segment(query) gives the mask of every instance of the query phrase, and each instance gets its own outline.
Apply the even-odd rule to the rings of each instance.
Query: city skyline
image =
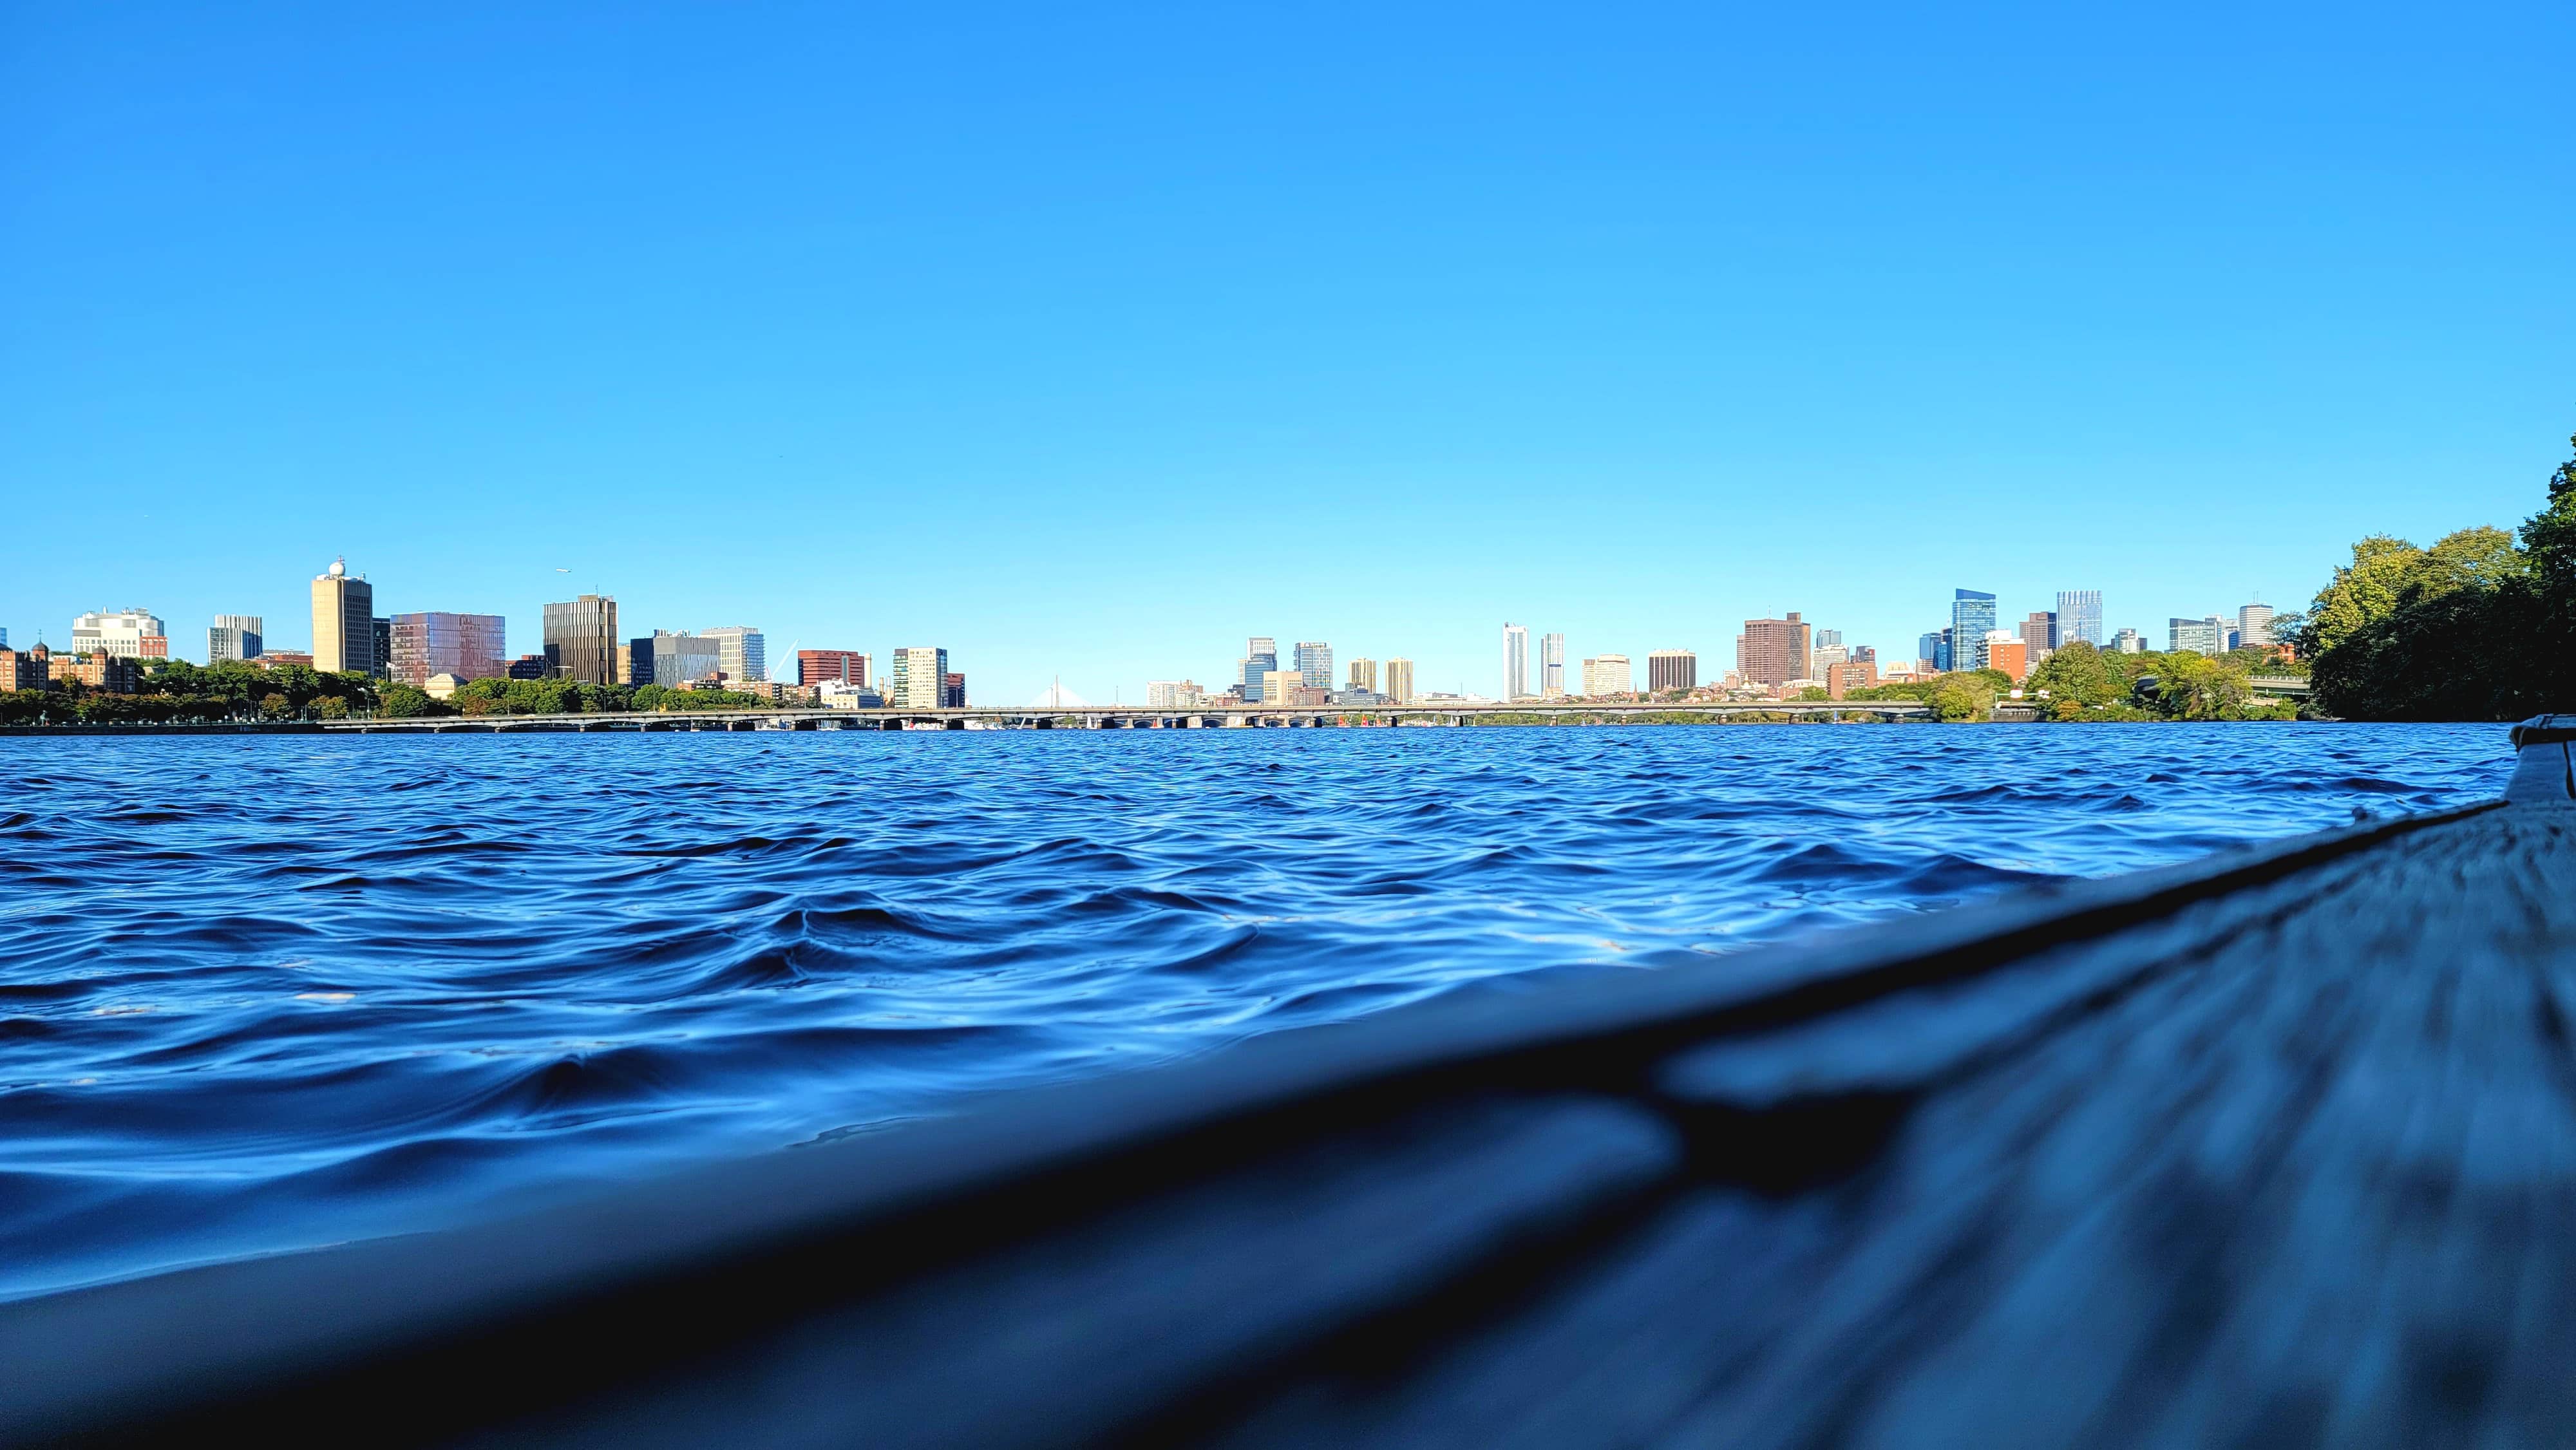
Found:
[[[1207,680],[1256,628],[1414,660],[1422,688],[1494,689],[1494,620],[1566,634],[1568,657],[1684,646],[1723,669],[1742,620],[1800,613],[1894,654],[1963,580],[2024,615],[2070,587],[2103,593],[2109,631],[2312,595],[2359,537],[2513,525],[2560,454],[2576,308],[2576,175],[2550,67],[2576,33],[2566,6],[2507,8],[2496,21],[2285,9],[1983,22],[1891,7],[1853,15],[1679,7],[1476,16],[1477,63],[1456,63],[1457,17],[1396,8],[1299,18],[993,18],[970,45],[940,12],[639,10],[595,65],[567,61],[576,12],[467,3],[382,28],[333,12],[43,7],[18,18],[0,104],[12,209],[0,243],[0,479],[45,542],[0,570],[0,622],[21,647],[85,610],[148,604],[192,657],[216,614],[262,615],[278,650],[310,650],[304,581],[340,553],[377,585],[377,609],[504,615],[515,656],[537,647],[545,602],[601,592],[649,626],[761,621],[774,651],[943,643],[993,699],[1030,699],[1057,678],[1098,699],[1174,672]]]

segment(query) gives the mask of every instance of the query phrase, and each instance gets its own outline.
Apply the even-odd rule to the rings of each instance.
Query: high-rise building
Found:
[[[1147,688],[1147,708],[1152,709],[1198,709],[1205,703],[1204,691],[1191,680],[1174,681],[1149,681]]]
[[[1923,633],[1918,639],[1917,658],[1925,667],[1935,670],[1946,670],[1946,630]]]
[[[1372,694],[1378,693],[1378,666],[1374,660],[1363,657],[1351,660],[1348,665],[1347,688]]]
[[[140,608],[89,613],[77,616],[73,622],[72,654],[100,654],[117,658],[168,659],[168,642],[161,619]]]
[[[1869,664],[1874,670],[1877,662],[1875,647],[1860,645],[1850,647],[1847,658],[1848,662],[1856,664]]]
[[[720,667],[729,684],[767,680],[764,635],[754,626],[725,626],[699,631],[699,637],[714,640],[719,647]]]
[[[1628,656],[1613,653],[1587,658],[1581,662],[1581,692],[1588,697],[1630,694],[1634,689],[1633,664]]]
[[[1329,643],[1316,641],[1298,642],[1294,649],[1293,668],[1304,688],[1333,689],[1333,652]]]
[[[1297,703],[1298,692],[1305,687],[1302,674],[1294,670],[1274,670],[1267,672],[1262,682],[1262,703],[1267,706],[1289,706]]]
[[[1539,673],[1540,695],[1546,699],[1563,699],[1566,694],[1565,667],[1566,660],[1565,637],[1560,631],[1542,635]]]
[[[2261,603],[2247,603],[2237,611],[2236,630],[2240,644],[2244,646],[2267,646],[2274,643],[2273,625],[2274,611],[2271,606]]]
[[[1649,691],[1659,693],[1669,690],[1691,690],[1697,688],[1696,654],[1689,650],[1656,650],[1648,654]]]
[[[1995,631],[1997,637],[1988,639],[1985,646],[1987,661],[1985,668],[2001,671],[2017,683],[2026,677],[2030,667],[2031,652],[2024,638],[2002,631]]]
[[[2051,648],[2062,648],[2065,644],[2080,640],[2099,648],[2105,644],[2101,593],[2095,590],[2076,591],[2061,591],[2057,594],[2058,640]]]
[[[1503,688],[1501,698],[1507,701],[1526,698],[1530,695],[1528,632],[1525,626],[1505,622],[1502,632],[1503,660]]]
[[[506,619],[497,615],[425,612],[392,616],[388,678],[417,688],[425,687],[432,676],[446,673],[461,681],[504,677],[508,658],[505,642]]]
[[[314,668],[326,672],[376,675],[384,662],[374,657],[375,642],[372,586],[363,575],[349,576],[344,559],[336,559],[326,572],[313,580],[311,590]]]
[[[1385,694],[1399,703],[1412,703],[1415,698],[1413,661],[1403,657],[1391,657],[1385,663]]]
[[[852,685],[865,689],[871,685],[871,656],[862,652],[824,649],[814,650],[797,651],[797,683],[801,686],[815,686],[827,681]]]
[[[596,685],[620,683],[617,657],[618,611],[614,596],[582,594],[572,601],[545,603],[542,616],[543,652],[555,677]],[[656,675],[656,683],[674,683]]]
[[[1963,671],[1988,668],[1984,650],[1987,632],[1996,628],[1997,614],[1994,594],[1955,588],[1950,631],[1949,658],[1940,665],[1941,669]]]
[[[208,631],[208,657],[210,663],[228,661],[240,662],[257,658],[264,649],[264,618],[260,616],[232,615],[217,615]],[[5,647],[5,634],[0,634],[0,647]]]
[[[947,672],[942,675],[941,702],[943,708],[965,708],[967,704],[966,679],[962,672]]]
[[[1841,646],[1843,642],[1842,631],[1836,630],[1816,629],[1813,634],[1812,647],[1818,650]]]
[[[2032,612],[2022,622],[2017,632],[2018,640],[2025,646],[2027,662],[2034,665],[2056,648],[2058,617],[2054,612]]]
[[[2129,654],[2143,653],[2143,640],[2138,631],[2132,628],[2123,628],[2118,631],[2113,643],[2114,652]]]
[[[370,621],[371,653],[374,664],[374,672],[379,678],[388,674],[392,649],[392,620],[385,616],[375,616]]]
[[[940,709],[948,668],[948,652],[942,647],[908,647],[895,650],[891,661],[890,684],[887,700],[889,706],[906,709]]]
[[[1811,627],[1802,621],[1799,612],[1789,612],[1784,619],[1747,620],[1737,640],[1738,672],[1747,683],[1777,686],[1808,677],[1811,647]]]
[[[2210,655],[2225,653],[2225,624],[2219,616],[2212,615],[2196,619],[2169,617],[2169,652],[2197,652]]]
[[[1278,668],[1277,646],[1274,637],[1249,637],[1246,654],[1237,667],[1244,703],[1257,704],[1263,702],[1263,686],[1267,676]]]
[[[650,682],[668,688],[710,679],[722,672],[722,652],[717,640],[688,633],[657,630],[650,640]],[[643,655],[638,653],[632,675],[641,676],[645,668]]]

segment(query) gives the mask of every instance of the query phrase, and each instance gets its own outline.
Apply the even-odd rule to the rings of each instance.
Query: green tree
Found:
[[[2024,688],[2034,697],[2045,689],[2053,702],[2099,707],[2129,700],[2132,681],[2090,642],[2076,640],[2060,648],[2034,670]]]

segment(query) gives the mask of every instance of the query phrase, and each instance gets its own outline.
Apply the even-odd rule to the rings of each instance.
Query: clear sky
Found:
[[[1052,677],[1101,700],[1168,676],[1221,684],[1249,633],[1417,659],[1422,688],[1495,690],[1503,620],[1567,634],[1570,656],[1691,646],[1722,670],[1741,618],[1787,610],[1902,656],[1960,585],[1997,591],[2006,618],[2096,586],[2113,628],[2308,596],[2354,537],[2518,522],[2576,431],[2576,6],[2526,5],[1080,5],[96,5],[0,6],[0,626],[61,644],[82,609],[149,606],[192,657],[214,612],[265,613],[276,648],[309,639],[308,580],[339,554],[378,583],[379,609],[505,612],[513,651],[537,649],[539,605],[575,584],[616,594],[628,632],[754,623],[772,649],[944,644],[980,702],[1023,701]]]

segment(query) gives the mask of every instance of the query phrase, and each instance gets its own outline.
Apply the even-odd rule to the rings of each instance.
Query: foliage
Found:
[[[2368,539],[2318,596],[2300,634],[2320,707],[2337,716],[2379,719],[2512,719],[2576,704],[2576,460],[2555,469],[2543,508],[2521,526],[2520,539],[2495,528],[2462,529],[2422,551],[2396,540]]]

